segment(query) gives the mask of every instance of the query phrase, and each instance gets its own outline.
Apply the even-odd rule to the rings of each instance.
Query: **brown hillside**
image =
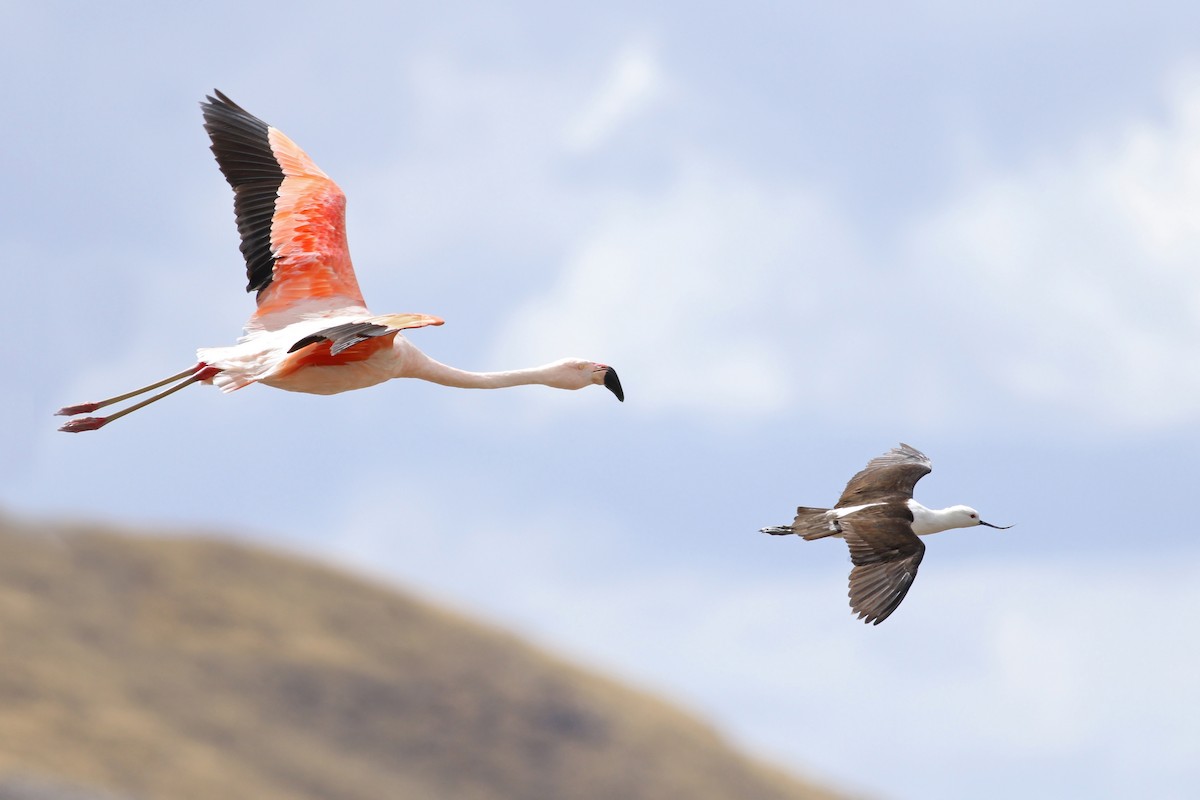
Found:
[[[152,538],[58,525],[27,526],[0,519],[0,790],[41,784],[81,787],[37,796],[114,796],[144,800],[209,800],[213,798],[378,800],[382,798],[622,800],[786,799],[835,797],[737,754],[708,727],[667,704],[556,660],[514,638],[336,570],[287,556],[208,538]]]

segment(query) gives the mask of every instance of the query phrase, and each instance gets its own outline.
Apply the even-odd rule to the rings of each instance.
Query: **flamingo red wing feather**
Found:
[[[287,136],[253,116],[218,91],[202,105],[205,122],[219,166],[235,193],[235,210],[247,272],[247,291],[257,291],[258,308],[252,320],[271,328],[265,319],[303,303],[303,311],[320,312],[365,306],[351,263],[345,232],[345,197],[339,187]],[[280,325],[293,320],[282,318]]]

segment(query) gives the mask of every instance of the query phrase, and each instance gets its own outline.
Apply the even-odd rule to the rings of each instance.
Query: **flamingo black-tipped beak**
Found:
[[[1008,529],[1014,526],[1011,525],[1007,526],[999,526],[980,520],[978,524],[1001,530]]]
[[[611,391],[616,396],[619,401],[624,402],[624,392],[618,376],[615,370],[611,367],[605,367],[603,385]]]

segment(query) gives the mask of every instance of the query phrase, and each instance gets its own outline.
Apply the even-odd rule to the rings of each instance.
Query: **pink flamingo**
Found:
[[[452,387],[489,389],[534,384],[572,390],[603,384],[623,403],[623,389],[615,370],[601,363],[571,357],[536,367],[509,371],[476,373],[443,365],[418,350],[399,331],[444,324],[440,318],[423,314],[373,315],[365,306],[350,259],[344,226],[345,196],[338,186],[289,138],[217,92],[201,105],[216,162],[234,191],[234,206],[248,278],[247,291],[257,291],[257,306],[236,346],[198,349],[198,363],[178,374],[107,400],[66,407],[56,413],[65,416],[85,414],[172,384],[168,389],[107,416],[74,418],[59,429],[68,432],[92,431],[195,383],[213,383],[226,393],[257,382],[290,391],[329,395],[367,387],[395,378],[416,378]]]

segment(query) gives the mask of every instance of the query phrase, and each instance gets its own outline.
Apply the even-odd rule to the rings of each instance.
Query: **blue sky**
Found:
[[[1200,555],[1191,514],[1200,410],[1200,46],[1200,8],[1187,4],[987,3],[728,8],[711,4],[448,4],[214,4],[185,8],[8,3],[6,44],[0,236],[7,286],[0,504],[9,511],[233,533],[348,564],[491,620],[694,708],[740,743],[807,774],[886,798],[1187,796],[1200,779],[1196,626],[1200,603]],[[230,396],[196,388],[93,435],[62,436],[52,410],[123,390],[187,367],[196,347],[232,343],[249,311],[228,189],[208,152],[197,103],[213,86],[289,134],[347,191],[351,251],[372,310],[437,314],[448,324],[410,334],[434,358],[468,369],[504,369],[576,354],[615,365],[628,393],[623,406],[604,391],[464,392],[404,381],[338,397],[306,397],[254,387]],[[758,527],[788,521],[795,504],[830,504],[854,470],[901,440],[925,450],[935,464],[917,494],[929,506],[966,502],[1011,531],[964,530],[933,537],[913,592],[885,625],[867,628],[849,615],[844,547],[757,535]]]

